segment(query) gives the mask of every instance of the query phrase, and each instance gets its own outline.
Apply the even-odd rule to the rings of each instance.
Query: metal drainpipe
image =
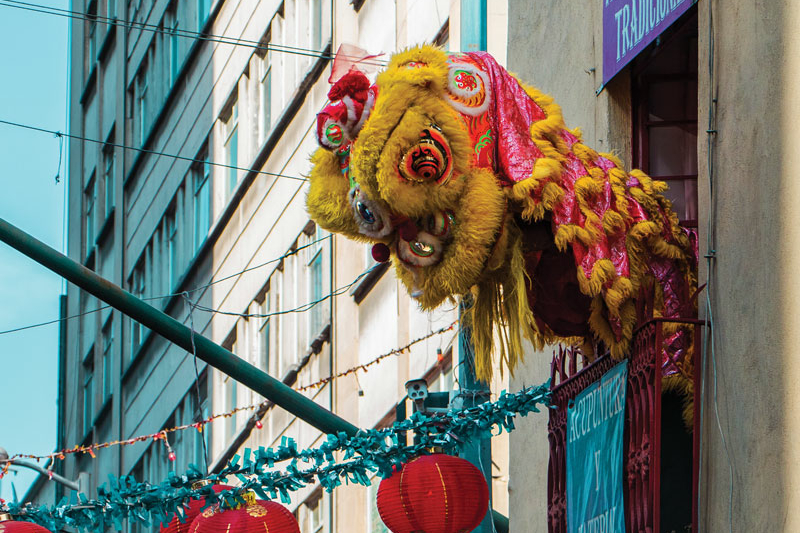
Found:
[[[330,353],[329,358],[329,376],[334,376],[334,365],[335,347],[334,343],[336,338],[334,319],[335,315],[334,310],[336,299],[330,299],[329,316],[330,332],[328,341]],[[329,245],[329,287],[333,288],[335,275],[334,264],[335,255],[334,251],[335,245],[335,238],[332,233]],[[331,54],[335,54],[335,4],[336,0],[330,0],[330,32]],[[328,500],[329,511],[328,532],[334,531],[335,517],[335,498],[333,492],[330,492]],[[331,411],[335,413],[335,396],[334,392],[335,380],[332,379],[329,383],[329,407]]]
[[[334,310],[336,299],[332,297],[329,309],[329,317],[330,331],[328,343],[330,352],[329,359],[329,376],[334,376],[334,358],[335,354],[334,341],[336,339],[334,319],[335,315]],[[332,236],[330,243],[329,250],[329,286],[334,288],[334,260],[335,256],[334,251],[335,240]],[[335,514],[334,496],[331,492],[328,499],[329,509],[329,526],[328,531],[332,533]],[[329,383],[329,407],[331,411],[335,413],[335,400],[334,389],[336,381],[332,379]],[[334,1],[332,0],[332,8]]]

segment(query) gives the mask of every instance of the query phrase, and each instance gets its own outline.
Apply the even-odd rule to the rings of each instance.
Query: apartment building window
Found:
[[[113,325],[113,314],[107,320],[102,330],[103,351],[102,356],[103,373],[102,390],[102,398],[104,403],[111,395],[113,386],[112,381],[113,345],[114,340]]]
[[[270,373],[276,376],[280,379],[283,375],[285,358],[283,353],[285,342],[283,334],[284,316],[277,314],[270,319],[270,333],[273,337],[275,350],[271,355],[270,360],[271,369]],[[282,261],[273,275],[275,288],[274,293],[274,304],[273,308],[277,313],[283,308],[284,302],[283,295],[284,283],[283,276],[284,264]]]
[[[94,1],[89,4],[87,11],[87,49],[88,71],[90,71],[97,57],[97,5]]]
[[[224,393],[224,411],[229,412],[237,407],[238,398],[237,397],[237,382],[229,376],[225,376],[223,381]],[[233,414],[232,416],[225,418],[225,428],[226,442],[228,442],[234,438],[237,427],[237,415]]]
[[[207,237],[211,222],[211,204],[212,192],[211,167],[207,150],[204,149],[202,153],[196,158],[199,162],[194,165],[192,169],[193,203],[193,234],[194,252],[196,253]]]
[[[116,0],[106,0],[106,16],[111,19],[115,19],[117,14],[116,9]]]
[[[174,204],[167,212],[165,216],[164,227],[164,238],[166,242],[167,268],[167,277],[168,283],[167,288],[167,292],[173,291],[179,277],[178,268],[178,245],[176,217],[176,208]]]
[[[270,289],[270,282],[268,281],[260,292],[256,300],[257,307],[255,308],[257,313],[264,315],[257,324],[258,330],[256,334],[257,360],[254,365],[270,374],[270,366],[271,319],[269,315],[272,307],[271,302],[272,295]]]
[[[139,114],[139,144],[143,144],[145,139],[147,122],[148,106],[148,96],[147,98],[149,81],[148,70],[148,66],[146,62],[144,62],[137,76],[137,98]]]
[[[327,320],[328,306],[321,301],[324,295],[323,248],[325,232],[316,224],[314,231],[308,238],[310,246],[306,250],[307,254],[306,274],[308,286],[307,293],[309,303],[319,302],[311,308],[308,315],[309,319],[309,344],[320,333]]]
[[[209,418],[210,412],[207,383],[207,373],[204,372],[197,386],[197,389],[193,388],[190,394],[196,403],[194,403],[194,411],[193,422],[200,422]],[[202,432],[192,432],[195,436],[194,447],[194,462],[201,470],[207,464],[206,451],[210,443],[211,425],[205,425]],[[199,395],[195,395],[198,388],[199,390]]]
[[[283,16],[283,4],[281,8],[276,14],[273,19],[270,30],[271,42],[278,44],[285,44],[287,40],[284,29],[288,26]],[[276,96],[272,103],[272,107],[277,110],[281,109],[284,105],[287,85],[283,75],[275,79],[275,85],[270,89]],[[270,64],[274,71],[278,73],[284,74],[287,70],[289,59],[287,59],[286,54],[277,53],[271,56]]]
[[[94,345],[92,345],[84,358],[83,367],[83,426],[84,434],[88,433],[92,426],[94,421],[94,386],[93,382],[94,376]]]
[[[311,50],[321,50],[322,46],[322,0],[310,0],[310,24]]]
[[[272,122],[271,109],[272,85],[271,52],[267,51],[259,62],[259,108],[258,112],[259,136],[259,144],[264,142],[271,128]]]
[[[129,286],[132,294],[138,298],[143,299],[145,296],[146,286],[145,263],[144,253],[137,265],[134,269],[129,281]],[[144,325],[132,319],[130,321],[131,326],[130,343],[130,356],[132,360],[138,351],[144,336]]]
[[[220,373],[222,380],[223,408],[223,412],[229,412],[238,407],[239,398],[238,395],[238,384],[234,379],[227,375]],[[224,427],[225,425],[224,441],[226,446],[234,437],[238,426],[238,418],[237,413],[225,418]],[[236,334],[236,327],[228,338],[222,345],[235,355],[239,356]]]
[[[323,514],[324,510],[323,505],[323,496],[322,491],[318,489],[301,507],[302,511],[301,521],[303,524],[302,533],[321,533],[324,527]]]
[[[230,115],[223,121],[223,148],[225,160],[227,167],[226,200],[230,199],[238,182],[238,144],[238,104],[235,100],[230,109]]]
[[[115,168],[115,153],[113,143],[113,134],[107,142],[103,150],[104,174],[105,203],[104,210],[105,219],[109,217],[115,206],[115,180],[114,176]]]
[[[170,87],[175,83],[179,70],[179,45],[178,36],[179,22],[177,14],[177,0],[171,4],[165,16],[165,26],[167,30],[169,38],[169,50],[168,54],[169,64],[169,73]]]
[[[210,12],[211,4],[211,0],[198,0],[197,4],[198,8],[198,30],[202,30],[205,24]]]
[[[97,193],[96,186],[95,172],[93,171],[87,183],[84,193],[86,240],[86,255],[88,256],[92,249],[95,243],[95,222],[96,200]]]
[[[637,60],[634,69],[632,93],[634,122],[634,166],[640,168],[656,179],[664,181],[670,186],[665,195],[673,204],[673,208],[684,226],[696,228],[698,219],[697,188],[698,76],[697,19],[695,14],[673,32],[663,38],[663,44]]]

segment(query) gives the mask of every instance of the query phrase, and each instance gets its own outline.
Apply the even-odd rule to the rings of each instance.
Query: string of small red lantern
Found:
[[[96,458],[95,451],[115,446],[128,445],[151,440],[163,440],[168,451],[168,457],[170,461],[174,461],[176,457],[168,441],[168,434],[175,432],[193,428],[202,433],[205,425],[221,418],[228,418],[240,412],[256,410],[269,402],[265,401],[259,403],[235,408],[227,412],[212,415],[206,419],[196,422],[163,429],[157,433],[142,435],[130,438],[86,445],[78,445],[45,455],[23,454],[16,454],[0,467],[0,479],[5,475],[15,459],[32,459],[38,461],[43,459],[64,460],[67,455],[79,453],[89,454],[92,458]],[[323,386],[333,380],[353,374],[361,370],[366,371],[370,367],[394,355],[399,355],[407,351],[413,346],[419,343],[452,330],[456,327],[459,321],[455,321],[446,326],[413,340],[402,347],[394,349],[377,357],[366,363],[355,366],[331,376],[326,377],[309,384],[293,388],[300,393],[315,388]],[[255,422],[257,428],[261,429],[263,425],[259,420]]]

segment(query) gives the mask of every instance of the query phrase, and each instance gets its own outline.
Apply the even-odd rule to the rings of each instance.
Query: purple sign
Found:
[[[603,84],[605,84],[641,51],[694,4],[696,0],[601,0],[603,4]]]

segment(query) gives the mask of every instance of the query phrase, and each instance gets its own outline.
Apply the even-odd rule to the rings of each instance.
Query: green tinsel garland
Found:
[[[7,503],[8,512],[16,519],[30,521],[54,531],[67,526],[86,531],[101,532],[109,526],[122,531],[123,520],[150,525],[159,522],[166,525],[174,515],[184,516],[184,505],[193,499],[206,499],[204,508],[219,502],[225,508],[244,502],[241,493],[251,490],[261,499],[279,499],[285,503],[290,503],[289,493],[317,482],[329,492],[344,482],[370,485],[371,474],[376,473],[382,478],[390,477],[394,468],[436,446],[448,452],[472,440],[492,437],[495,427],[499,433],[513,431],[515,416],[539,411],[538,405],[551,407],[549,382],[511,394],[503,392],[497,400],[462,410],[451,410],[445,415],[427,415],[415,412],[409,419],[396,422],[392,427],[378,430],[363,430],[351,438],[345,434],[327,435],[326,441],[317,448],[298,450],[294,440],[284,437],[279,448],[245,449],[243,458],[237,455],[218,474],[205,476],[192,464],[183,476],[171,472],[167,479],[156,485],[137,481],[131,476],[109,476],[109,482],[98,487],[96,499],[89,500],[85,495],[74,492],[55,506],[35,506],[29,503]],[[230,476],[237,477],[242,486],[215,494],[210,485],[193,489],[192,485],[203,479],[216,483],[225,483]],[[405,434],[411,430],[417,437],[415,445],[405,445]],[[291,461],[284,471],[271,470],[275,463]]]

